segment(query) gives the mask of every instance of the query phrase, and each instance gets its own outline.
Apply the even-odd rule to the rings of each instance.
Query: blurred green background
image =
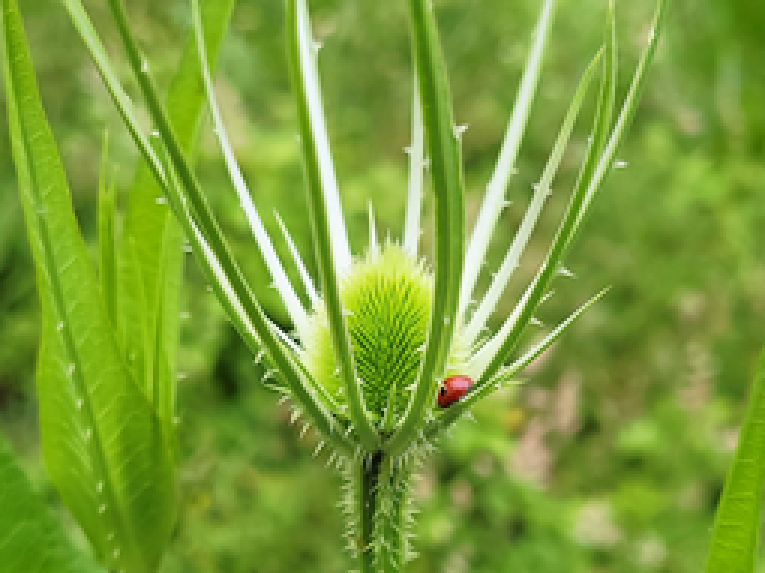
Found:
[[[733,451],[756,355],[765,340],[765,105],[765,4],[757,0],[670,2],[665,34],[635,122],[619,155],[629,166],[611,173],[567,262],[577,279],[560,279],[541,318],[550,325],[606,284],[614,287],[525,377],[527,383],[516,392],[504,391],[476,407],[475,422],[459,426],[413,484],[420,512],[413,572],[697,572],[702,569],[714,510]],[[339,477],[312,456],[315,437],[299,441],[275,395],[260,386],[258,372],[189,258],[179,384],[181,510],[178,529],[163,566],[162,572],[344,572],[338,499]],[[366,204],[373,201],[381,231],[400,237],[404,208],[411,80],[405,1],[312,0],[329,128],[354,251],[362,254],[366,241]],[[278,209],[312,268],[295,118],[286,69],[281,0],[239,2],[222,54],[217,87],[228,129],[266,224],[277,233],[273,211]],[[468,216],[474,219],[507,123],[540,1],[435,0],[458,122],[470,125],[464,136]],[[76,210],[87,238],[95,236],[95,196],[102,132],[109,129],[118,182],[127,187],[137,155],[61,6],[48,0],[25,0],[22,6],[43,97],[71,181]],[[46,479],[39,456],[33,377],[40,318],[31,263],[6,135],[0,141],[0,424],[35,482],[55,507],[57,495]],[[486,285],[518,225],[581,72],[600,45],[606,0],[561,1],[529,127],[508,196],[514,204],[503,214],[482,285]],[[284,319],[231,189],[208,125],[199,156],[200,174],[245,268],[277,322]],[[160,83],[168,81],[190,22],[186,2],[129,2],[130,15]],[[512,284],[497,319],[506,315],[554,231],[587,136],[586,119],[580,126],[519,279]],[[649,29],[653,1],[617,2],[621,95],[626,88]],[[129,85],[136,93],[103,2],[86,1]]]

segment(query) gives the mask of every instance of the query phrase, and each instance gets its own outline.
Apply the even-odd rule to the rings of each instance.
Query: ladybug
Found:
[[[455,375],[447,378],[443,381],[438,394],[438,403],[441,408],[447,408],[462,398],[473,384],[473,381],[468,377],[464,375]]]

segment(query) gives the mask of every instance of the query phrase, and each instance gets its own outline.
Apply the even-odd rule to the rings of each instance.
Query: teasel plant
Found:
[[[617,106],[615,5],[610,1],[603,45],[584,70],[520,226],[486,293],[476,293],[478,279],[503,208],[535,95],[555,10],[556,0],[544,0],[507,131],[472,232],[466,233],[461,137],[465,128],[454,121],[446,72],[431,1],[408,0],[412,43],[413,85],[406,212],[399,239],[379,240],[373,210],[369,207],[369,242],[364,253],[351,252],[323,111],[317,61],[319,45],[312,36],[307,0],[286,0],[288,66],[296,105],[314,253],[299,253],[283,223],[280,229],[301,281],[293,285],[256,208],[257,195],[250,192],[239,167],[216,101],[211,70],[224,24],[210,47],[209,21],[227,22],[233,1],[218,20],[201,16],[200,0],[192,0],[195,69],[184,73],[199,79],[230,178],[261,255],[294,329],[286,332],[270,320],[235,259],[192,165],[190,143],[196,111],[184,120],[158,94],[149,63],[138,46],[121,0],[107,0],[149,114],[151,129],[144,130],[81,0],[62,0],[146,164],[157,191],[145,215],[158,222],[153,231],[160,255],[146,274],[143,311],[121,320],[115,281],[129,281],[130,260],[141,258],[128,244],[121,258],[128,272],[114,271],[113,212],[109,191],[102,192],[101,291],[106,311],[89,327],[66,276],[85,263],[58,244],[52,210],[67,209],[65,180],[38,98],[16,1],[3,0],[6,87],[14,152],[44,307],[46,339],[64,355],[87,355],[88,338],[107,338],[117,373],[95,374],[93,365],[57,360],[40,362],[51,378],[64,376],[68,391],[45,397],[52,390],[37,380],[41,404],[68,409],[70,415],[56,430],[79,432],[75,446],[45,428],[48,411],[41,416],[44,455],[54,483],[91,541],[100,562],[112,571],[154,571],[174,523],[173,465],[175,366],[162,356],[172,351],[172,327],[163,262],[184,235],[233,326],[265,370],[263,382],[282,395],[302,436],[312,429],[319,438],[315,454],[344,476],[343,508],[352,569],[362,572],[403,571],[415,554],[410,542],[415,515],[410,492],[412,475],[479,400],[516,381],[523,369],[550,347],[606,290],[592,296],[530,347],[522,348],[523,336],[558,276],[569,275],[563,260],[596,194],[617,161],[617,150],[637,107],[646,72],[656,50],[665,2],[658,0],[649,38],[624,99]],[[528,286],[497,331],[487,330],[543,209],[588,93],[597,101],[581,166],[554,238]],[[424,192],[428,176],[433,193],[433,260],[426,260],[421,249]],[[456,375],[472,382],[464,393],[439,407],[438,391]],[[88,493],[63,468],[71,457],[78,471],[104,475]],[[118,399],[99,395],[103,376],[121,376]],[[310,276],[302,256],[315,255],[318,276]],[[140,324],[137,351],[129,334],[135,321]],[[91,335],[90,329],[108,329],[111,322],[116,334]],[[104,528],[98,521],[111,518],[114,528]],[[80,411],[94,426],[78,423]],[[83,267],[78,280],[93,273]]]

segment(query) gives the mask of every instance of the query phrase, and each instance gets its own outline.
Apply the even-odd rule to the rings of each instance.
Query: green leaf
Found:
[[[120,271],[120,321],[132,372],[135,378],[144,382],[148,396],[157,392],[165,397],[161,406],[155,403],[163,422],[171,422],[174,415],[175,364],[179,325],[179,298],[183,264],[183,231],[167,206],[161,189],[147,165],[140,163],[128,194],[128,205],[124,225]],[[165,102],[169,117],[182,148],[193,157],[193,145],[197,138],[200,114],[205,100],[194,35],[189,31],[178,68],[172,80]],[[202,4],[202,18],[208,51],[209,65],[214,69],[221,42],[229,23],[235,0],[208,0]],[[162,344],[162,352],[156,352],[158,342]]]
[[[95,573],[104,571],[77,550],[65,535],[62,524],[53,517],[40,496],[32,487],[5,440],[0,436],[0,511],[0,561],[4,570],[31,573]]]
[[[706,569],[706,573],[752,573],[755,569],[755,561],[761,521],[763,486],[765,473],[765,350],[758,360],[757,368],[733,463],[727,477],[722,496],[716,512],[709,556]]]
[[[143,392],[130,377],[109,322],[98,281],[75,219],[65,176],[40,100],[19,12],[14,0],[3,0],[4,70],[7,104],[13,153],[28,233],[37,271],[37,281],[43,319],[37,381],[42,450],[47,470],[62,498],[93,544],[96,554],[111,569],[135,572],[154,571],[170,535],[175,519],[175,491],[170,451],[159,419]]]
[[[452,340],[461,279],[464,251],[464,197],[460,143],[453,117],[445,63],[441,50],[431,3],[427,0],[410,0],[410,16],[412,31],[412,43],[435,200],[435,280],[428,339],[415,391],[399,428],[385,447],[391,454],[398,453],[411,441],[413,430],[422,420],[426,405],[432,401],[437,377],[441,376]]]

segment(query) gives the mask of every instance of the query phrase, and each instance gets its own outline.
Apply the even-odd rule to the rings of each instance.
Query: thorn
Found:
[[[463,124],[461,125],[454,125],[453,128],[453,132],[456,139],[461,139],[462,136],[466,130],[467,130],[468,126],[467,124]]]
[[[629,165],[627,161],[622,160],[618,160],[613,163],[613,167],[616,169],[621,169],[626,167]]]
[[[269,369],[264,375],[261,381],[261,382],[265,382],[267,379],[272,378],[274,374],[278,373],[278,369]]]
[[[573,272],[566,268],[562,266],[561,265],[558,269],[558,273],[559,275],[571,278],[576,278],[576,276]]]

